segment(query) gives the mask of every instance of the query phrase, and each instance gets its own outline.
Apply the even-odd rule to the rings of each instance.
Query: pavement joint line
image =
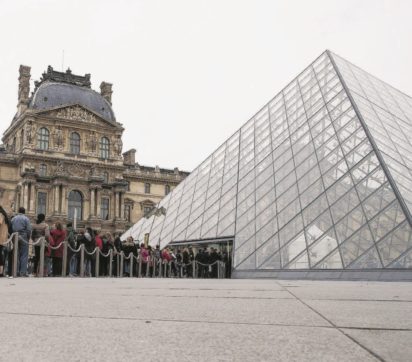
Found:
[[[337,326],[331,325],[329,326],[297,324],[275,323],[262,323],[240,322],[211,321],[197,320],[170,319],[154,318],[150,319],[146,318],[129,317],[103,316],[88,316],[82,315],[60,314],[26,313],[28,312],[6,312],[2,311],[0,315],[9,315],[26,316],[41,317],[64,318],[92,319],[113,320],[147,321],[162,322],[191,323],[218,324],[229,325],[239,325],[262,326],[289,327],[310,328],[333,329],[358,330],[373,331],[384,331],[407,332],[412,332],[412,328],[397,328],[375,327],[358,327],[341,325]]]
[[[286,288],[288,287],[284,287],[285,291],[286,290],[300,302],[330,324],[332,327],[338,331],[347,338],[351,340],[352,342],[356,344],[381,362],[385,362],[385,360],[380,356],[376,353],[361,343],[351,336],[349,335],[342,329],[314,308],[308,304],[306,303],[293,293]],[[276,284],[280,285],[279,283]]]

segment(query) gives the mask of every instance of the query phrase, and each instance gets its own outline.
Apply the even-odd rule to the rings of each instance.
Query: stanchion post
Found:
[[[195,278],[196,278],[196,262],[194,259],[192,262],[192,277]]]
[[[146,277],[149,277],[150,267],[150,259],[148,259],[148,261],[146,263]]]
[[[13,255],[13,261],[12,276],[15,277],[17,276],[18,268],[18,253],[19,245],[18,240],[19,238],[18,233],[16,233],[14,238]]]
[[[100,250],[97,246],[95,249],[95,277],[97,278],[99,277],[100,257]]]
[[[120,253],[120,277],[123,277],[124,265],[124,254],[122,250]]]
[[[63,241],[63,253],[62,270],[62,277],[64,277],[66,276],[67,266],[67,261],[68,247],[68,243],[65,239],[65,241]]]
[[[221,271],[220,268],[221,268],[220,261],[217,261],[217,271],[218,275],[217,276],[219,280],[220,278]]]
[[[159,262],[159,270],[158,277],[162,277],[162,259],[159,259],[158,264]]]
[[[112,277],[112,273],[113,259],[113,250],[112,248],[109,252],[109,277]]]
[[[81,244],[80,249],[80,277],[84,277],[85,267],[85,257],[84,252],[85,252],[84,248],[84,244]]]
[[[43,236],[40,240],[40,256],[39,269],[38,276],[40,277],[44,277],[44,265],[45,247],[45,240]]]
[[[134,257],[133,253],[130,253],[129,255],[130,259],[129,266],[129,277],[133,277],[133,271]]]
[[[140,253],[138,257],[139,259],[138,273],[138,277],[142,277],[142,261]]]

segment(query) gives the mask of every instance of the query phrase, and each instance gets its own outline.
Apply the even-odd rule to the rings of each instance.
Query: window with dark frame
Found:
[[[151,190],[151,184],[149,183],[145,183],[144,186],[144,191],[146,194],[150,194]]]
[[[70,136],[70,153],[75,154],[80,154],[80,135],[76,132],[72,132]]]
[[[165,185],[165,195],[168,195],[170,192],[170,185]]]
[[[100,143],[100,157],[103,159],[108,159],[109,157],[110,146],[110,142],[108,138],[106,137],[102,137]]]
[[[37,195],[37,214],[42,214],[46,215],[47,207],[47,193],[45,192],[38,192]]]
[[[37,147],[42,150],[48,150],[49,146],[49,131],[47,128],[43,127],[41,128],[40,128],[38,132]]]
[[[101,206],[100,215],[103,220],[108,220],[109,218],[109,198],[103,197],[101,200]]]

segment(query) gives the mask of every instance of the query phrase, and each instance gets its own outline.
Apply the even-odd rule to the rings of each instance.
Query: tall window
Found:
[[[22,150],[24,143],[24,129],[21,129],[20,134],[20,147]]]
[[[39,129],[37,137],[37,147],[42,150],[47,150],[49,147],[49,131],[47,128],[43,127]]]
[[[40,164],[39,167],[39,176],[43,177],[47,175],[47,165],[45,164]]]
[[[150,194],[151,188],[151,184],[149,183],[145,183],[144,186],[144,191],[146,194]]]
[[[108,220],[109,218],[109,199],[107,198],[102,198],[101,201],[101,206],[100,215],[103,220]]]
[[[170,192],[170,185],[165,185],[165,195],[168,195]]]
[[[68,202],[68,218],[73,221],[76,216],[77,221],[78,220],[82,220],[82,213],[83,199],[82,194],[78,191],[74,190],[69,193]]]
[[[108,138],[104,137],[101,138],[100,147],[100,157],[104,159],[108,159],[109,157],[110,143]]]
[[[37,197],[37,214],[43,213],[42,214],[46,215],[47,203],[47,193],[45,192],[38,192]]]
[[[80,154],[80,136],[78,133],[74,132],[72,132],[70,138],[70,152],[73,154]]]

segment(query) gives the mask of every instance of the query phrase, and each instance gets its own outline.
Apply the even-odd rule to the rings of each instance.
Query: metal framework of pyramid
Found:
[[[155,212],[151,217],[142,219],[124,234],[123,238],[131,235],[140,241],[149,232],[151,245],[160,243],[162,248],[172,242],[233,237],[233,267],[235,276],[252,276],[271,271],[273,275],[300,270],[300,277],[315,272],[406,270],[412,266],[412,98],[406,95],[329,51],[325,51],[296,78],[202,163],[156,207],[166,212]]]

